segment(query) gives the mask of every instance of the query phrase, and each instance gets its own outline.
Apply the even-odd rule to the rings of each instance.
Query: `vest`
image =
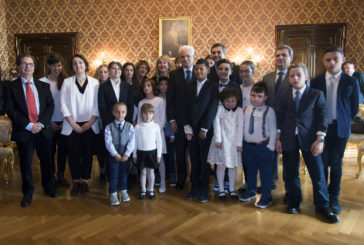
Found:
[[[125,121],[124,126],[121,133],[120,132],[118,126],[114,120],[113,122],[109,124],[110,129],[112,138],[112,142],[118,154],[122,155],[125,153],[128,142],[129,137],[129,133],[131,125],[130,123]]]

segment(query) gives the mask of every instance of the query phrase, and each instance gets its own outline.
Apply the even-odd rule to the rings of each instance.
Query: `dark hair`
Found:
[[[232,69],[232,65],[228,59],[220,59],[216,64],[217,68],[222,64],[227,64],[231,67],[229,68]]]
[[[205,58],[206,60],[211,59],[212,59],[212,56],[211,55],[207,55]]]
[[[209,65],[206,59],[201,58],[197,60],[196,65],[201,64],[205,65],[206,68],[209,68]]]
[[[226,54],[226,48],[224,44],[220,43],[217,43],[213,44],[210,50],[211,53],[212,51],[212,49],[217,47],[221,47],[224,54],[225,56]]]
[[[288,50],[289,56],[292,57],[293,55],[293,49],[288,45],[282,45],[278,47],[276,51],[279,50],[284,50],[284,49]]]
[[[326,48],[324,51],[323,55],[325,55],[326,53],[335,52],[339,52],[343,57],[344,55],[344,53],[341,47],[337,46],[333,46]]]
[[[37,64],[36,61],[36,59],[31,55],[28,53],[23,53],[21,54],[20,55],[16,57],[16,65],[19,66],[20,66],[21,60],[22,59],[26,57],[32,58],[34,65],[35,68]]]
[[[265,93],[263,94],[268,95],[268,91],[266,83],[264,81],[260,81],[256,83],[252,86],[251,92],[260,93]]]
[[[150,103],[146,103],[142,105],[141,110],[141,114],[144,114],[150,112],[154,113],[154,109],[153,105],[149,104]]]
[[[121,63],[117,61],[111,61],[108,66],[108,70],[111,70],[112,66],[116,64],[120,69],[122,72],[123,68],[123,67]]]
[[[229,86],[225,88],[219,93],[219,98],[221,102],[222,102],[227,99],[233,97],[235,97],[238,102],[240,98],[240,93],[236,87],[232,86]]]
[[[47,59],[47,64],[50,65],[55,65],[53,64],[61,63],[63,67],[64,64],[64,60],[62,56],[60,54],[56,53],[50,53]],[[63,69],[62,70],[57,79],[57,89],[60,90],[63,84],[64,79],[67,77]],[[50,71],[47,73],[50,74]]]
[[[76,54],[72,56],[70,64],[70,68],[74,73],[73,69],[73,65],[72,62],[74,58],[78,57],[78,58],[82,59],[85,64],[85,72],[88,72],[89,70],[89,64],[85,57],[83,55],[79,54]]]
[[[355,62],[353,61],[347,61],[343,63],[342,66],[343,67],[348,64],[351,64],[355,66]]]
[[[157,85],[156,87],[156,82],[154,80],[147,78],[145,78],[142,82],[141,87],[141,91],[143,95],[144,99],[146,96],[144,93],[144,89],[145,83],[150,82],[152,86],[153,92],[153,93],[156,97],[158,94]]]
[[[160,76],[162,77],[159,77],[157,84],[158,85],[163,81],[167,81],[168,84],[169,78],[165,76]]]
[[[133,70],[133,72],[132,83],[136,83],[136,72],[134,64],[130,62],[127,62],[123,64],[121,78],[124,81],[126,81],[124,72],[126,67],[128,66],[132,66]]]
[[[240,65],[245,65],[250,66],[250,67],[253,73],[255,69],[254,63],[248,60],[244,61],[239,65],[242,66]]]
[[[116,102],[113,106],[113,111],[119,106],[125,106],[126,110],[127,108],[127,107],[125,103],[121,102]]]
[[[149,63],[145,60],[139,60],[136,64],[135,66],[136,70],[137,71],[141,65],[146,65],[148,73],[147,71],[148,74],[150,71],[150,67]]]

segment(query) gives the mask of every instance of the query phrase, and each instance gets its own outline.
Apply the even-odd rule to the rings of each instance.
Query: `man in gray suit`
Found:
[[[291,63],[293,59],[293,49],[288,45],[283,45],[278,47],[275,53],[275,61],[277,70],[267,74],[263,77],[263,81],[266,82],[268,90],[268,99],[265,104],[276,109],[277,101],[279,97],[278,94],[282,93],[286,88],[289,88],[289,85],[287,73],[288,68]],[[275,152],[273,168],[273,178],[272,189],[276,189],[276,183],[278,179],[278,174],[279,154]],[[285,174],[283,171],[283,178],[285,181]],[[287,201],[286,196],[285,197],[285,201]],[[286,193],[287,191],[287,185],[286,187]]]

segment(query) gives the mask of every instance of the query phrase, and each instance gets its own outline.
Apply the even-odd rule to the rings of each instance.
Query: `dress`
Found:
[[[154,97],[154,98],[150,100],[145,98],[140,101],[138,105],[138,117],[137,122],[140,123],[142,122],[141,113],[140,115],[142,105],[146,103],[153,105],[154,109],[154,114],[153,121],[158,124],[161,130],[162,144],[162,154],[167,154],[166,145],[164,131],[164,126],[166,122],[166,104],[162,98],[160,97]]]
[[[242,146],[243,136],[243,132],[244,116],[243,109],[237,107],[235,111],[231,110],[229,111],[225,109],[223,105],[220,105],[217,112],[216,117],[214,121],[214,135],[211,143],[207,161],[212,164],[224,164],[228,168],[233,168],[242,165],[241,152],[237,152],[237,147]],[[216,142],[222,142],[222,149],[217,148],[215,145]]]

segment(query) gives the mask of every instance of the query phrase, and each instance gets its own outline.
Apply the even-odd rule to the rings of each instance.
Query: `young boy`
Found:
[[[198,59],[194,68],[194,73],[197,79],[191,82],[187,85],[186,96],[186,108],[187,114],[184,119],[184,129],[185,135],[189,143],[189,152],[191,163],[191,174],[190,178],[191,182],[191,190],[187,197],[190,200],[198,195],[200,203],[208,201],[208,190],[209,182],[210,166],[207,162],[207,157],[213,132],[212,126],[217,110],[219,102],[218,90],[218,86],[216,82],[208,81],[207,76],[210,70],[208,63],[205,59]]]
[[[341,220],[332,213],[329,207],[328,193],[325,180],[323,165],[320,154],[322,153],[324,139],[327,128],[327,110],[323,92],[308,87],[306,83],[308,79],[308,72],[305,64],[299,63],[300,64],[290,66],[288,70],[288,77],[291,88],[284,91],[278,101],[276,110],[277,118],[278,132],[276,146],[278,152],[283,154],[283,166],[287,174],[286,178],[286,182],[289,188],[288,196],[289,202],[287,212],[291,214],[295,214],[299,212],[300,205],[302,198],[299,176],[299,168],[300,156],[299,149],[301,151],[307,167],[309,171],[313,187],[314,203],[316,207],[316,211],[323,219],[329,223],[337,223]]]
[[[272,196],[271,196],[273,160],[277,132],[276,123],[276,117],[273,108],[265,105],[265,101],[268,99],[267,92],[267,87],[265,82],[259,82],[253,85],[250,95],[251,105],[247,106],[244,112],[244,130],[243,153],[243,161],[246,167],[247,181],[247,190],[241,195],[240,200],[246,202],[256,198],[257,180],[258,171],[260,172],[262,196],[257,204],[257,208],[266,208],[271,204],[272,200]]]
[[[109,170],[109,183],[110,205],[119,205],[119,200],[117,194],[118,183],[120,183],[120,195],[123,202],[131,201],[127,192],[127,172],[129,164],[128,159],[133,151],[135,146],[134,127],[130,123],[125,121],[125,117],[127,114],[127,105],[119,101],[118,103],[114,104],[112,113],[115,119],[115,120],[107,125],[105,129],[105,144],[109,154],[108,162]]]

